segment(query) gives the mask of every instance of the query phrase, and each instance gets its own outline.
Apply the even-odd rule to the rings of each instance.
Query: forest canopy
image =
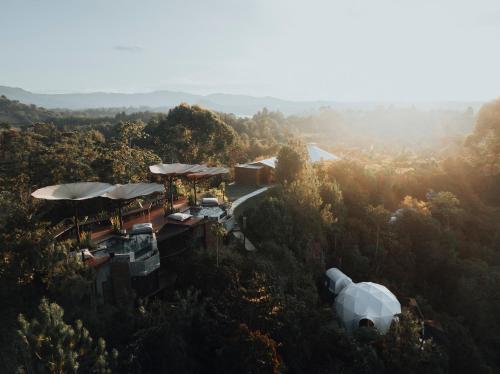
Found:
[[[425,111],[414,108],[378,108],[367,111],[338,112],[328,108],[301,116],[285,116],[265,109],[248,118],[213,112],[196,105],[181,104],[166,113],[78,112],[50,111],[0,98],[0,293],[2,297],[0,339],[0,365],[10,372],[43,372],[290,373],[383,373],[431,372],[436,373],[488,373],[500,371],[500,297],[500,99],[484,105],[480,111]],[[226,167],[277,155],[276,184],[245,210],[246,234],[259,250],[250,253],[237,245],[217,242],[217,250],[189,251],[166,262],[172,281],[171,286],[155,298],[145,300],[129,299],[118,305],[93,306],[85,296],[92,283],[93,271],[71,254],[76,243],[56,241],[46,233],[68,215],[65,205],[36,201],[29,195],[37,188],[53,184],[80,181],[119,183],[151,181],[148,166],[161,162],[203,163]],[[350,336],[334,321],[330,296],[323,285],[323,273],[329,267],[339,267],[355,281],[370,281],[386,285],[400,300],[404,311],[386,336],[365,327]],[[311,164],[306,158],[305,143],[315,141],[343,158],[339,161]],[[95,204],[82,212],[89,216],[100,213],[104,206]],[[436,332],[431,340],[423,335],[421,327],[424,322]]]

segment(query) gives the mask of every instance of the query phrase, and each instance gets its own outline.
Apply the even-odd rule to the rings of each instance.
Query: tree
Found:
[[[152,148],[166,162],[173,162],[178,161],[188,163],[233,163],[233,152],[237,151],[237,136],[234,130],[224,122],[213,112],[194,105],[182,104],[169,111],[168,115],[150,122],[146,128],[147,133],[151,135]]]
[[[385,209],[381,204],[375,207],[371,205],[366,207],[366,212],[368,217],[375,227],[376,234],[375,257],[374,255],[376,266],[377,272],[378,274],[379,262],[379,253],[380,235],[381,231],[388,223],[390,215],[390,212]]]
[[[451,220],[459,216],[463,211],[460,207],[460,202],[458,198],[452,193],[447,191],[441,191],[436,193],[433,191],[428,192],[428,199],[430,207],[431,212],[434,217],[442,221],[446,224],[447,229],[449,229]]]
[[[129,147],[132,147],[134,140],[147,139],[147,134],[144,132],[145,126],[144,122],[140,121],[131,121],[121,122],[116,126],[116,130],[118,134],[118,140]]]
[[[428,202],[423,201],[408,195],[406,196],[405,196],[400,206],[404,209],[410,209],[424,215],[429,215],[430,213],[429,206]]]
[[[122,122],[117,125],[117,135],[103,151],[102,157],[93,164],[95,168],[102,179],[114,183],[131,183],[144,181],[148,179],[150,175],[148,167],[162,161],[153,151],[135,144],[134,141],[147,139],[148,135],[144,130],[144,123],[140,122]]]
[[[500,170],[500,99],[485,104],[481,107],[473,134],[467,138],[466,145],[472,152],[473,162],[482,170],[486,173],[491,175],[498,174]]]
[[[116,350],[109,354],[104,340],[100,338],[95,342],[81,321],[77,320],[73,326],[66,324],[63,319],[64,311],[60,306],[54,303],[49,303],[47,299],[42,299],[39,308],[39,318],[28,321],[24,315],[20,314],[18,319],[19,325],[20,351],[19,362],[21,371],[31,373],[75,373],[79,372],[88,373],[110,373],[118,354]]]
[[[216,222],[211,225],[211,233],[215,236],[216,240],[216,264],[218,268],[219,266],[219,243],[220,239],[227,235],[227,231],[222,223],[220,223]]]
[[[300,152],[290,146],[286,145],[281,148],[278,154],[277,158],[277,162],[275,171],[276,175],[276,179],[281,183],[284,184],[293,182],[302,172],[305,166],[306,160]]]
[[[331,208],[332,219],[331,232],[334,236],[333,240],[334,250],[336,251],[339,237],[342,235],[344,229],[346,214],[346,208],[344,203],[343,194],[339,184],[335,181],[331,182],[327,181],[323,181],[320,186],[320,195],[323,203]]]
[[[278,345],[273,339],[259,331],[251,331],[246,324],[240,324],[232,336],[228,337],[224,345],[220,350],[220,355],[217,361],[218,372],[230,374],[238,372],[252,374],[280,374],[281,360],[278,354]]]
[[[422,341],[422,326],[421,322],[415,319],[407,310],[403,310],[402,314],[398,316],[398,321],[393,323],[389,332],[384,336],[375,337],[379,341],[374,344],[378,355],[384,363],[386,372],[393,373],[414,373],[418,372],[433,373],[444,373],[448,372],[448,358],[442,348],[438,346],[431,340]]]

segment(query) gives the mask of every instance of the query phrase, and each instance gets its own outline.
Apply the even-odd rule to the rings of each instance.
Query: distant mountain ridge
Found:
[[[79,110],[95,108],[106,108],[121,107],[148,108],[162,111],[176,106],[183,102],[199,105],[212,110],[243,115],[252,115],[266,106],[269,110],[279,110],[286,114],[314,111],[320,107],[332,104],[333,103],[317,101],[313,102],[299,102],[283,100],[271,97],[256,97],[244,95],[235,95],[218,93],[206,95],[199,95],[182,92],[170,91],[156,91],[148,93],[107,93],[103,92],[59,94],[45,94],[35,93],[19,88],[4,86],[0,86],[0,95],[4,95],[11,100],[17,100],[26,104],[32,104],[49,109],[62,109]]]
[[[294,114],[301,114],[315,111],[322,107],[328,106],[335,109],[373,109],[380,105],[387,105],[391,103],[361,102],[348,103],[329,101],[293,101],[270,97],[258,97],[246,95],[237,95],[220,93],[201,95],[166,90],[146,93],[107,93],[103,92],[85,93],[51,94],[34,93],[20,88],[5,86],[0,86],[0,95],[4,95],[11,100],[17,100],[26,104],[32,104],[49,109],[62,109],[77,110],[101,108],[137,108],[142,110],[147,109],[158,111],[165,111],[183,102],[193,105],[196,104],[212,110],[240,115],[252,115],[265,107],[270,110],[280,111],[287,115]],[[482,103],[476,102],[447,102],[445,103],[421,103],[427,107],[434,108],[439,107],[449,109],[462,109],[471,106],[475,109]]]

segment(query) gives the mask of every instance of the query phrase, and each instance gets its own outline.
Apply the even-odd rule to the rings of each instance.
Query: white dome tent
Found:
[[[326,273],[327,278],[336,278],[333,287],[329,287],[330,291],[336,294],[335,303],[336,314],[349,335],[352,332],[365,322],[372,323],[375,328],[382,334],[387,333],[395,316],[401,313],[401,305],[395,296],[386,287],[379,284],[368,282],[354,283],[344,274],[336,268],[331,268]]]
[[[351,278],[350,278],[337,268],[331,268],[326,271],[326,279],[327,277],[326,285],[330,291],[336,295],[338,295],[342,289],[349,285],[353,283]]]

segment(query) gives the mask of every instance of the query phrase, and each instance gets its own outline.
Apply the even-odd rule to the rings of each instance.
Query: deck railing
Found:
[[[160,257],[158,252],[156,254],[146,259],[137,261],[132,261],[129,263],[131,276],[135,277],[136,276],[145,276],[149,274],[160,267]]]

